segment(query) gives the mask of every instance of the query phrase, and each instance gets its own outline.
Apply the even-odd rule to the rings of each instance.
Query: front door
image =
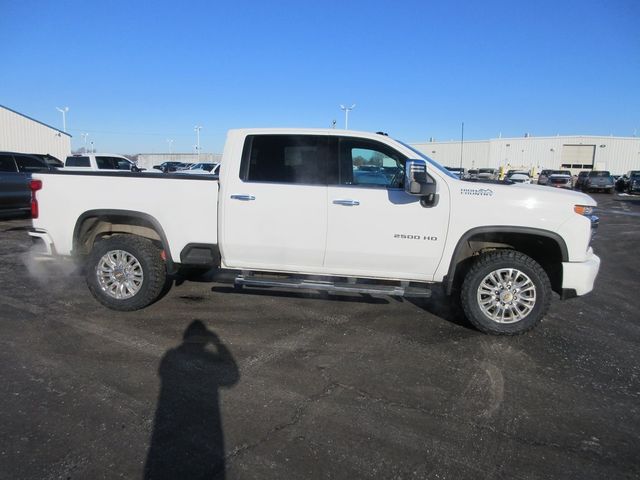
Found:
[[[338,155],[340,172],[338,184],[328,187],[328,226],[327,245],[324,264],[327,271],[345,275],[416,280],[431,280],[441,259],[445,243],[449,213],[448,195],[442,195],[435,206],[422,206],[419,197],[406,194],[402,188],[406,157],[388,145],[376,141],[344,137],[339,137],[334,155]]]

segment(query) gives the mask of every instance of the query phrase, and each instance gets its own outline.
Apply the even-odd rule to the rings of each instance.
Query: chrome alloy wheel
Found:
[[[144,278],[143,270],[141,265],[137,258],[130,253],[123,250],[112,250],[103,255],[98,262],[96,268],[96,274],[98,283],[103,291],[113,298],[121,300],[130,298],[137,294],[143,284]]]
[[[530,314],[536,304],[536,288],[534,283],[526,274],[519,270],[510,268],[495,270],[484,277],[477,289],[477,302],[485,316],[498,323],[513,323],[522,320]]]

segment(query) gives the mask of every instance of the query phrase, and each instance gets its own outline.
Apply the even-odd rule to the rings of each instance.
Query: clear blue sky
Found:
[[[168,151],[167,137],[175,139],[174,151],[192,151],[195,141],[194,124],[202,125],[201,140],[203,151],[221,151],[228,127],[328,127],[335,118],[341,128],[345,120],[338,104],[357,103],[350,117],[350,128],[370,131],[383,130],[406,141],[459,139],[461,121],[465,122],[465,138],[476,139],[503,136],[575,134],[640,135],[640,0],[528,1],[337,1],[257,2],[176,1],[172,2],[0,0],[0,104],[61,128],[62,121],[56,106],[70,106],[67,123],[75,148],[82,145],[81,132],[88,132],[99,150],[126,153]]]

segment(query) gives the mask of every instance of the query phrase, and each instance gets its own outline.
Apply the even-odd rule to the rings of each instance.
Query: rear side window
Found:
[[[66,161],[65,166],[70,167],[90,167],[90,161],[89,157],[83,156],[70,156],[72,157],[67,157]]]
[[[17,171],[16,166],[13,159],[13,155],[4,155],[0,154],[0,172],[15,172]]]
[[[35,157],[27,156],[21,156],[16,155],[14,157],[19,171],[27,173],[30,172],[47,171],[49,169],[45,162]]]
[[[329,164],[329,140],[327,136],[315,135],[248,135],[245,141],[240,172],[240,177],[243,181],[254,182],[268,182],[290,184],[326,185],[330,182],[334,183],[337,176],[337,165]]]

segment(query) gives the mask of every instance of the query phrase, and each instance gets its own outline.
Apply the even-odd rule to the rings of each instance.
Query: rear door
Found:
[[[322,267],[326,243],[327,221],[327,182],[337,179],[337,166],[331,166],[328,161],[328,137],[323,135],[260,134],[247,136],[244,142],[239,176],[231,175],[225,177],[224,198],[220,200],[224,211],[222,225],[222,252],[225,265],[230,268],[273,270],[310,273],[319,271]]]
[[[355,276],[423,280],[432,279],[442,255],[445,243],[449,213],[449,195],[440,195],[440,199],[435,206],[423,206],[419,197],[406,194],[402,187],[406,157],[391,147],[378,141],[345,137],[339,137],[334,155],[338,157],[340,176],[338,184],[328,186],[328,228],[325,267],[328,272]]]

